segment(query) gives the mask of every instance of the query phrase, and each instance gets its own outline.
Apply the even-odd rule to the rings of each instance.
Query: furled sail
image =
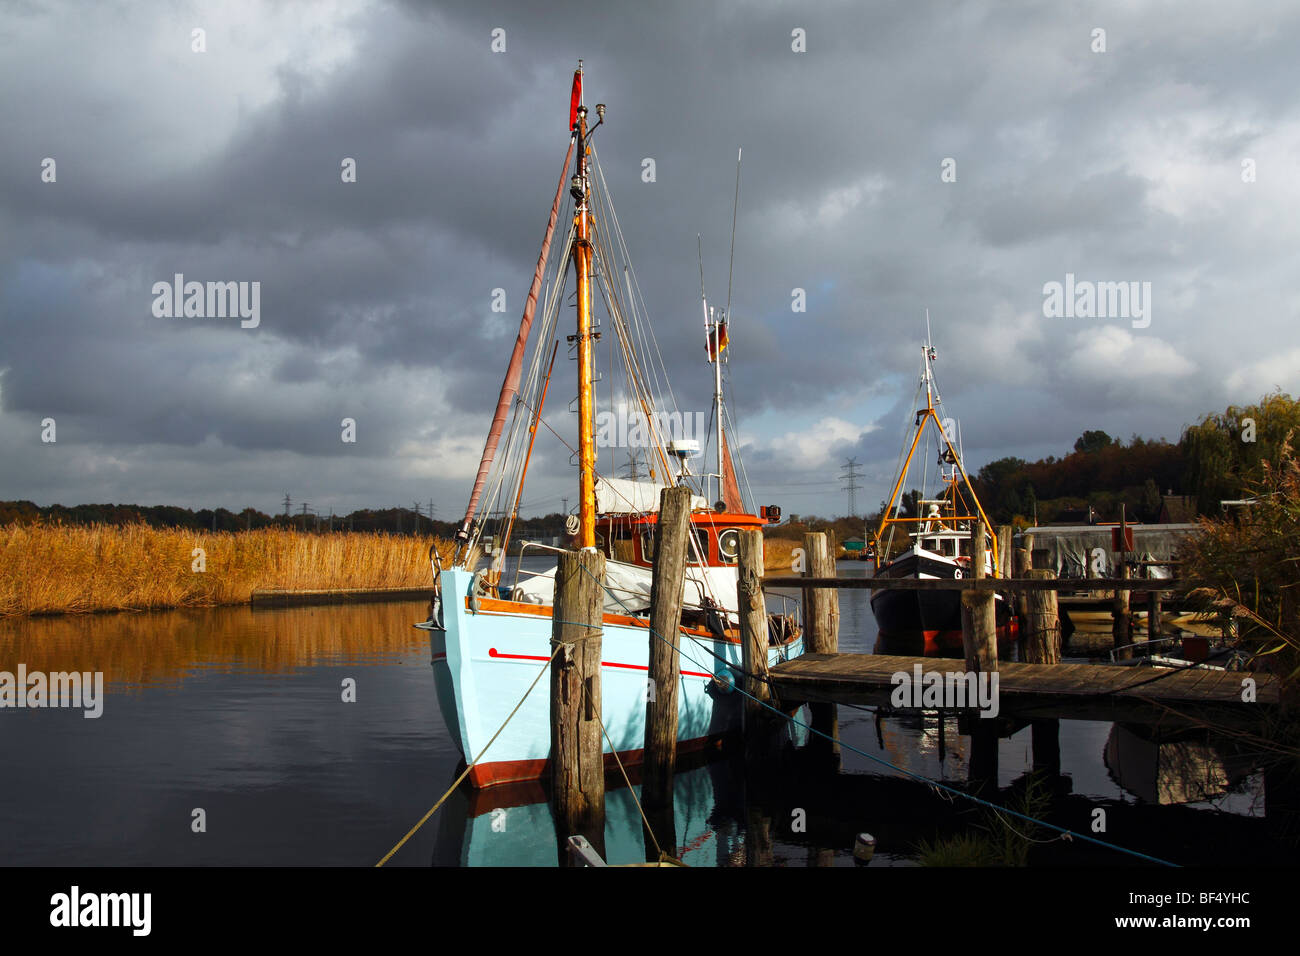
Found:
[[[720,432],[722,444],[722,453],[721,458],[723,469],[723,483],[722,487],[723,501],[727,512],[743,513],[745,509],[736,477],[734,466],[726,440],[725,429]]]

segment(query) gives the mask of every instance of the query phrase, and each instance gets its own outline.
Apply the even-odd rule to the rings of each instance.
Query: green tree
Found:
[[[1118,443],[1105,432],[1100,430],[1089,430],[1084,432],[1074,444],[1074,451],[1088,454],[1094,453]]]

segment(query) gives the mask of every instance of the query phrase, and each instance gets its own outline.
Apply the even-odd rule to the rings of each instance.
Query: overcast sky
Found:
[[[681,407],[707,411],[711,379],[700,326],[696,233],[703,233],[706,285],[724,299],[737,147],[744,149],[735,267],[729,391],[757,501],[822,515],[846,512],[840,464],[855,455],[866,474],[859,512],[886,496],[913,394],[928,307],[946,410],[960,420],[967,464],[1064,454],[1084,429],[1177,439],[1185,424],[1278,387],[1296,392],[1300,361],[1296,264],[1300,235],[1300,6],[1290,2],[892,3],[27,3],[10,0],[0,21],[0,499],[278,508],[285,492],[325,513],[434,500],[442,519],[463,511],[567,144],[568,85],[578,57],[585,61],[587,102],[609,104],[599,153]],[[152,286],[179,273],[194,281],[260,281],[260,320],[156,317]],[[1045,316],[1044,285],[1074,281],[1151,283],[1147,318]],[[577,483],[565,450],[540,447],[524,511],[554,511]],[[357,420],[356,444],[340,441],[342,418]],[[492,313],[492,289],[506,289],[508,313]],[[357,182],[341,182],[343,158],[357,160]],[[792,289],[806,290],[807,312],[792,312]],[[643,159],[655,159],[656,182],[642,182]],[[41,441],[49,417],[58,440]]]

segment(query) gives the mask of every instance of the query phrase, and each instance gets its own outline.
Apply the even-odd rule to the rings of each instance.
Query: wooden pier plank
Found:
[[[1204,669],[1180,670],[1126,666],[1000,662],[998,666],[1000,713],[1034,717],[1056,717],[1145,723],[1180,720],[1169,709],[1186,711],[1191,718],[1212,718],[1218,723],[1251,724],[1279,700],[1277,679],[1265,673],[1215,671]],[[924,672],[961,672],[964,664],[959,660],[870,654],[806,654],[773,667],[769,679],[784,704],[799,701],[832,701],[841,703],[888,705],[895,686],[891,677],[900,671],[911,675],[918,663]],[[1242,679],[1253,676],[1257,685],[1257,704],[1241,702]]]

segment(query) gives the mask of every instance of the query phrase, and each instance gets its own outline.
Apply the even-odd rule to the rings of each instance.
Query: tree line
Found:
[[[125,525],[141,523],[157,528],[180,528],[201,531],[230,532],[276,528],[314,533],[371,532],[451,538],[459,526],[454,522],[431,519],[426,515],[406,508],[362,509],[343,515],[321,515],[316,513],[268,514],[251,507],[236,512],[223,508],[197,510],[168,505],[146,506],[131,504],[87,504],[68,506],[58,504],[42,507],[29,500],[0,501],[0,524],[46,521],[67,524],[94,524]],[[516,520],[516,533],[523,536],[546,537],[564,534],[564,517],[558,513]]]

